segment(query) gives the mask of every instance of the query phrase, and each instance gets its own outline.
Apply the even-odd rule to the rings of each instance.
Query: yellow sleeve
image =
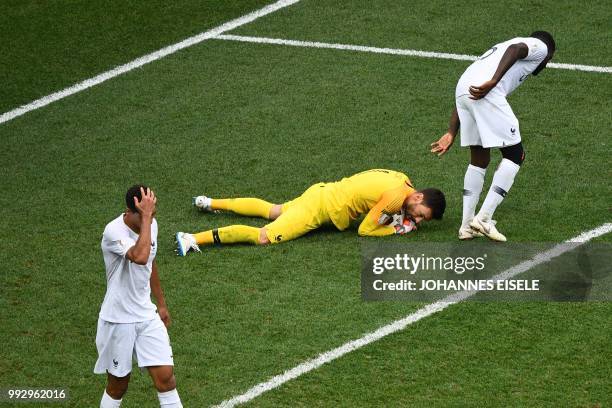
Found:
[[[385,224],[393,214],[400,212],[405,198],[414,190],[404,183],[402,186],[389,190],[385,191],[378,202],[368,213],[360,225],[358,232],[360,236],[385,236],[395,234],[395,227]]]

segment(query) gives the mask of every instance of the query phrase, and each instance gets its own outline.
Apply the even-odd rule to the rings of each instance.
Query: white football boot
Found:
[[[470,227],[461,227],[458,232],[458,236],[459,240],[470,240],[475,238],[484,236],[482,233]]]
[[[201,252],[201,251],[193,235],[188,233],[180,232],[176,232],[177,254],[180,256],[186,256],[189,251],[192,250],[196,252]]]
[[[192,204],[196,207],[202,211],[212,212],[213,211],[211,207],[211,205],[212,199],[206,196],[202,195],[200,196],[192,197]]]
[[[470,223],[470,227],[486,236],[490,239],[496,241],[503,242],[507,241],[506,237],[497,230],[496,225],[496,221],[477,215],[472,220]]]

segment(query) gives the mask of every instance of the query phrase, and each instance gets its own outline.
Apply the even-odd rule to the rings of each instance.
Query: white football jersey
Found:
[[[157,221],[153,219],[151,227],[151,251],[146,265],[140,265],[132,262],[126,258],[126,253],[137,241],[138,235],[125,224],[122,214],[107,225],[103,234],[101,245],[106,270],[107,290],[100,312],[99,317],[105,321],[117,323],[132,323],[144,321],[155,318],[156,312],[156,307],[152,302],[150,296],[150,278],[152,271],[152,264],[157,252],[157,238],[158,230]]]
[[[547,47],[543,41],[531,37],[523,38],[518,37],[495,45],[481,56],[475,62],[470,65],[460,78],[456,88],[456,97],[469,94],[469,86],[478,86],[491,79],[495,73],[504,54],[508,47],[513,44],[522,43],[526,44],[529,50],[527,56],[523,59],[518,60],[504,75],[496,86],[487,94],[486,98],[505,97],[513,92],[539,65],[546,57],[548,52]]]

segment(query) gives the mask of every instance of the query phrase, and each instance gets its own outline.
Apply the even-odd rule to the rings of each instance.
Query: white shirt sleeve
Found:
[[[527,45],[529,50],[527,55],[523,60],[530,61],[536,61],[534,60],[542,61],[547,57],[548,51],[546,44],[540,40],[535,38],[525,38],[523,42]]]
[[[102,244],[103,250],[116,255],[120,257],[125,257],[126,253],[131,247],[135,245],[135,241],[127,235],[118,233],[115,231],[109,230],[111,231],[105,231],[104,234]]]

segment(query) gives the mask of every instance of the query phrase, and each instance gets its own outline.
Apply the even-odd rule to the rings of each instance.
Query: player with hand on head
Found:
[[[323,225],[333,225],[340,231],[348,228],[352,221],[365,214],[357,232],[362,236],[383,236],[395,234],[405,234],[414,230],[419,223],[433,219],[442,219],[446,204],[444,195],[440,190],[432,189],[416,190],[405,174],[391,170],[375,169],[362,172],[333,183],[319,183],[310,187],[299,197],[281,205],[272,203],[256,198],[212,199],[205,196],[194,197],[193,204],[204,211],[227,210],[241,215],[260,217],[272,221],[262,228],[239,225],[234,225],[193,234],[180,232],[176,234],[178,255],[185,256],[189,250],[199,251],[199,245],[218,244],[247,243],[259,245],[274,244],[297,238]]]
[[[133,354],[141,368],[147,368],[157,390],[160,406],[166,408],[182,408],[173,371],[173,358],[167,328],[170,323],[170,317],[160,283],[156,261],[158,227],[155,217],[157,199],[153,191],[143,185],[135,185],[128,190],[125,198],[127,207],[124,213],[109,223],[104,230],[101,245],[106,270],[107,290],[99,315],[96,342],[99,357],[93,371],[98,374],[107,374],[107,385],[100,404],[101,408],[119,407],[129,384]],[[151,302],[151,292],[156,299],[158,308]]]
[[[506,241],[506,237],[497,230],[496,223],[492,218],[497,207],[502,201],[511,187],[524,159],[524,153],[518,121],[506,99],[530,74],[537,75],[544,69],[555,53],[555,41],[549,33],[537,30],[528,37],[512,39],[495,45],[469,66],[458,81],[455,94],[455,107],[452,112],[447,133],[431,145],[431,152],[441,156],[449,150],[460,127],[461,147],[470,146],[471,160],[464,177],[462,222],[458,235],[461,240],[471,239],[483,234],[495,241]],[[490,161],[490,148],[499,148],[503,158],[494,175],[492,184],[478,214],[474,214],[483,187],[486,170]]]

